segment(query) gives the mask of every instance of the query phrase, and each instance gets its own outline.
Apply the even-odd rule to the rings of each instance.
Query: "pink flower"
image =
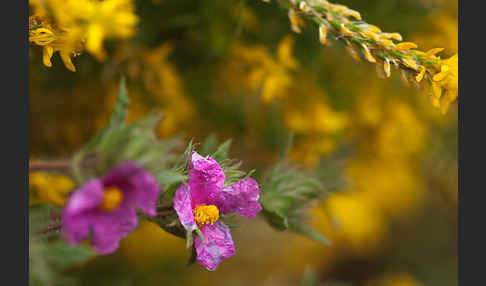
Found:
[[[80,243],[82,239],[91,236],[91,246],[100,254],[108,254],[114,252],[118,247],[120,239],[125,237],[136,228],[138,221],[136,213],[136,208],[151,216],[156,216],[156,202],[161,191],[156,181],[152,175],[135,164],[129,162],[114,168],[111,172],[101,179],[93,179],[87,182],[73,193],[69,198],[63,213],[62,226],[63,235],[70,244]]]
[[[208,156],[204,158],[194,151],[189,167],[189,180],[177,190],[174,199],[174,207],[184,228],[190,232],[200,229],[204,242],[198,237],[195,238],[195,245],[198,261],[209,270],[215,270],[221,261],[235,254],[234,244],[228,226],[219,220],[219,215],[233,213],[249,218],[254,218],[262,208],[258,201],[259,197],[259,190],[258,183],[251,178],[246,178],[223,189],[225,175],[219,164],[212,158]]]

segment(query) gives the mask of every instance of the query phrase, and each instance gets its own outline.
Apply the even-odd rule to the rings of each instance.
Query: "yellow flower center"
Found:
[[[195,221],[198,225],[200,227],[206,224],[210,224],[213,225],[219,218],[219,212],[218,208],[214,205],[200,205],[195,207],[193,211],[194,215]]]
[[[109,187],[104,190],[104,194],[103,201],[100,207],[103,211],[111,212],[118,208],[122,200],[123,196],[123,195],[120,189],[116,187]]]

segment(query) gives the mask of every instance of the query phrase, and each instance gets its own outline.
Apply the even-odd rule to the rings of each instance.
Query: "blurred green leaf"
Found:
[[[188,177],[178,172],[172,171],[168,170],[170,171],[165,171],[159,172],[156,176],[156,178],[159,184],[166,188],[167,188],[173,184],[180,183],[186,180],[187,178]]]
[[[305,220],[305,211],[311,202],[324,197],[325,191],[317,176],[314,172],[305,171],[292,166],[280,159],[269,171],[264,178],[261,189],[260,202],[263,208],[262,213],[266,220],[271,226],[280,231],[289,230],[309,237],[323,244],[328,245],[330,244],[329,240],[308,226]]]
[[[289,229],[297,233],[299,233],[307,236],[325,245],[332,245],[331,241],[321,234],[310,227],[306,224],[301,222],[302,221],[295,221],[297,222],[293,222],[289,223]]]
[[[221,144],[214,153],[213,152],[210,156],[219,163],[223,162],[224,160],[228,158],[228,152],[231,145],[231,139],[228,139],[228,140]]]
[[[214,133],[211,133],[206,139],[202,145],[202,146],[199,152],[201,156],[205,156],[210,155],[210,154],[215,152],[217,148],[217,142],[216,137]]]
[[[80,244],[72,246],[67,244],[62,238],[58,240],[47,244],[43,254],[53,266],[59,269],[64,269],[76,266],[96,256],[95,252],[87,246]]]
[[[124,76],[122,76],[120,80],[119,90],[118,95],[117,101],[115,105],[114,110],[110,119],[109,123],[108,128],[115,126],[121,125],[125,121],[127,114],[127,108],[130,102],[128,95],[126,84],[126,80]]]
[[[314,269],[310,268],[307,268],[304,273],[302,284],[304,286],[317,286],[318,284],[318,277]]]

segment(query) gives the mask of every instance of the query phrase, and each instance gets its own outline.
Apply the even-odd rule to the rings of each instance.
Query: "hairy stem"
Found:
[[[55,160],[51,161],[43,160],[38,160],[34,162],[29,162],[29,170],[30,172],[34,171],[45,170],[70,170],[71,168],[71,162],[68,160]]]

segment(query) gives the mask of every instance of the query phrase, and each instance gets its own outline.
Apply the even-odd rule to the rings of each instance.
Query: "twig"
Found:
[[[48,170],[67,170],[71,169],[71,162],[66,160],[50,161],[39,160],[34,162],[29,162],[29,171]]]
[[[52,232],[50,231],[60,230],[62,228],[62,224],[61,223],[57,223],[59,224],[51,225],[47,226],[43,231],[42,229],[42,233],[46,234],[47,233]]]

